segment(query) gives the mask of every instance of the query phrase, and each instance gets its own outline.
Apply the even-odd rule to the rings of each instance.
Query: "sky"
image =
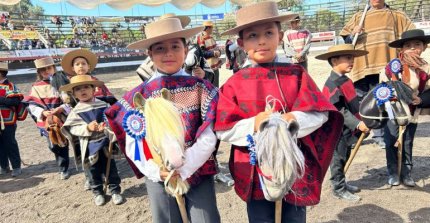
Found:
[[[199,15],[206,14],[227,13],[231,11],[231,5],[228,0],[227,3],[217,8],[209,8],[203,5],[197,4],[194,8],[185,11],[181,10],[170,4],[166,4],[162,6],[156,7],[148,7],[141,5],[137,5],[130,9],[125,11],[119,10],[114,9],[104,4],[99,6],[100,7],[90,10],[86,10],[78,8],[64,1],[60,3],[48,3],[41,0],[30,0],[34,5],[38,5],[45,9],[45,15],[67,15],[90,16],[158,16],[167,13],[174,13],[180,15]]]

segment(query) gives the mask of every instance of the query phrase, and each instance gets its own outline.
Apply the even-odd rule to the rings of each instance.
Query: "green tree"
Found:
[[[44,14],[44,10],[42,7],[33,5],[30,0],[21,0],[21,2],[17,4],[12,6],[0,5],[0,11],[6,11],[10,13],[16,13],[21,14],[23,18],[37,18],[42,15]]]
[[[278,5],[279,9],[289,9],[291,7],[299,7],[299,8],[303,5],[304,1],[305,0],[282,0],[278,2]]]
[[[339,13],[334,12],[327,9],[322,9],[318,10],[312,20],[307,21],[311,23],[307,24],[309,28],[315,31],[322,31],[337,30],[342,27],[343,24],[342,17]],[[314,24],[314,27],[310,28],[311,25]],[[315,19],[315,21],[311,21],[314,19]]]

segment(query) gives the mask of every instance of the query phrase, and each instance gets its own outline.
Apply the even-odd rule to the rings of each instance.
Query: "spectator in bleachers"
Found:
[[[76,24],[74,18],[73,17],[69,17],[70,25],[71,23],[72,28],[75,27]]]
[[[24,42],[24,49],[28,50],[31,49],[32,49],[32,44],[30,40],[29,39],[25,39]]]
[[[7,23],[7,18],[5,14],[3,12],[0,19],[0,26],[4,27],[2,28],[6,27]]]
[[[19,50],[22,50],[24,47],[24,41],[23,40],[19,40],[17,43],[17,47],[15,47]]]
[[[94,27],[90,32],[92,36],[92,37],[97,38],[97,31]]]
[[[67,38],[65,39],[63,44],[65,48],[68,48],[70,46],[70,42],[71,42],[70,38]]]
[[[23,30],[26,31],[30,31],[30,27],[27,25],[26,25]]]
[[[113,27],[111,33],[112,31],[112,36],[116,38],[118,35],[118,31],[116,27],[115,26]]]
[[[102,39],[105,40],[107,40],[109,38],[107,33],[104,31],[103,31],[102,35]]]
[[[17,48],[17,41],[13,40],[11,40],[11,50],[16,50]]]
[[[56,16],[56,20],[55,25],[56,23],[57,27],[62,27],[63,23],[60,17],[58,16]]]
[[[77,33],[77,35],[81,38],[83,38],[85,34],[83,29],[82,28],[78,28]]]

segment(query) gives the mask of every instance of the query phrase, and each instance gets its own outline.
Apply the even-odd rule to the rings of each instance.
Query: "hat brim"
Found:
[[[192,37],[203,31],[204,27],[202,26],[203,27],[198,27],[179,31],[175,32],[150,38],[138,41],[132,43],[127,46],[128,49],[139,50],[147,49],[152,45],[159,42],[170,39],[179,38],[183,38],[187,39]]]
[[[228,30],[220,34],[223,35],[235,35],[239,33],[240,31],[252,26],[256,25],[261,24],[272,22],[285,22],[290,20],[298,16],[298,14],[286,14],[288,15],[283,15],[271,17],[254,21],[253,21],[249,23],[243,24],[234,28]]]
[[[62,68],[64,72],[70,75],[72,75],[76,73],[73,71],[73,67],[72,62],[75,58],[80,57],[84,58],[88,61],[89,65],[89,73],[93,71],[95,68],[97,64],[98,60],[97,56],[93,53],[91,51],[82,49],[77,49],[79,50],[74,50],[67,53],[63,56],[61,63]]]
[[[100,87],[104,85],[104,82],[97,80],[93,80],[91,81],[86,81],[64,85],[59,88],[60,91],[68,92],[72,92],[74,87],[84,85],[92,85],[96,87]]]
[[[171,18],[178,18],[180,20],[182,27],[185,27],[190,24],[191,20],[188,16],[175,16]]]
[[[327,60],[332,57],[336,56],[347,55],[351,55],[355,57],[358,57],[363,56],[368,54],[368,51],[362,50],[338,50],[340,51],[329,52],[322,54],[316,56],[315,58],[319,60]]]
[[[426,45],[430,43],[430,36],[426,36],[411,37],[397,40],[393,41],[388,44],[390,46],[388,47],[397,48],[402,48],[404,43],[411,40],[420,40]]]

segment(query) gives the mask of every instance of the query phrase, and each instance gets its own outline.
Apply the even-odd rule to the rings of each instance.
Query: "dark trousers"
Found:
[[[98,153],[98,158],[97,162],[88,168],[85,175],[87,175],[91,186],[92,191],[94,195],[98,195],[103,194],[103,184],[104,182],[103,177],[106,173],[107,161],[108,160],[104,152],[101,149]],[[121,180],[119,176],[115,161],[114,159],[111,159],[110,166],[110,170],[108,180],[108,187],[111,194],[120,194],[121,190],[120,184]]]
[[[389,175],[397,175],[397,169],[398,165],[397,164],[398,160],[397,153],[398,149],[394,146],[398,138],[399,130],[398,126],[391,121],[389,121],[385,127],[384,141],[386,145],[386,152],[387,170]],[[409,123],[406,127],[403,137],[402,160],[402,168],[401,175],[404,176],[410,174],[413,165],[412,158],[412,152],[414,136],[417,128],[417,123]]]
[[[214,80],[212,84],[217,87],[219,87],[219,77],[220,79],[219,69],[215,69],[217,70],[214,70]]]
[[[349,159],[351,152],[351,146],[347,144],[346,139],[345,141],[344,135],[339,141],[335,150],[334,153],[330,166],[330,170],[331,174],[330,180],[332,184],[333,188],[333,190],[337,192],[341,192],[346,190],[346,180],[344,172],[344,168],[348,159]]]
[[[21,168],[21,161],[19,149],[15,136],[17,125],[6,125],[4,130],[2,132],[0,129],[0,167],[3,169],[9,169],[9,160],[13,169]]]
[[[53,145],[49,139],[48,140],[48,147],[52,153],[54,153],[56,161],[57,164],[59,168],[59,172],[65,172],[68,170],[69,166],[69,150],[68,146],[62,147],[61,147],[57,145]]]
[[[264,200],[252,200],[249,202],[247,202],[248,219],[250,223],[271,223],[275,222],[275,202]],[[282,223],[306,223],[306,206],[296,206],[288,203],[283,200],[282,205]]]
[[[205,179],[198,185],[191,188],[184,197],[188,218],[191,223],[220,223],[220,216],[217,208],[213,175]],[[166,193],[163,182],[154,182],[145,177],[145,182],[150,201],[150,205],[153,219],[152,222],[157,223],[182,223],[182,221],[178,205],[174,197]]]

